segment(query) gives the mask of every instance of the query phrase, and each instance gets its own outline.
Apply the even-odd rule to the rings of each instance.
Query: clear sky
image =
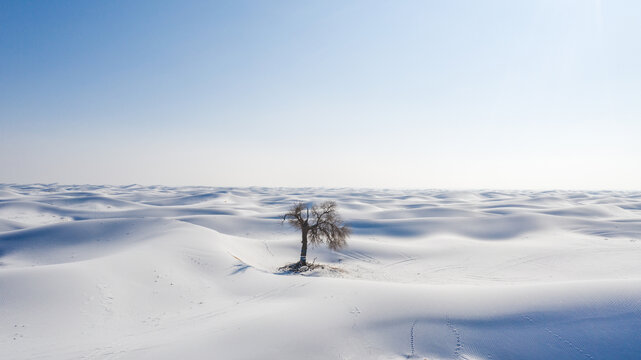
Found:
[[[200,1],[16,1],[0,1],[0,182],[33,182],[247,186],[317,186],[450,188],[641,189],[641,1],[558,0],[540,1]]]

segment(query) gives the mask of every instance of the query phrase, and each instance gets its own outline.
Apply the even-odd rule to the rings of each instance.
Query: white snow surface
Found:
[[[641,192],[533,191],[479,191],[175,187],[155,186],[69,186],[46,184],[20,185],[0,185],[0,359],[514,359],[641,359]],[[301,234],[281,223],[279,217],[297,200],[318,202],[333,199],[353,233],[346,249],[336,252],[319,247],[309,249],[308,259],[333,267],[297,275],[278,272],[279,267],[298,260]]]

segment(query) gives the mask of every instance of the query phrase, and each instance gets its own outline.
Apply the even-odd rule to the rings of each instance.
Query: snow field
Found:
[[[402,359],[413,356],[418,359],[637,359],[641,353],[641,199],[641,193],[627,192],[378,190],[340,189],[210,188],[205,187],[16,185],[0,185],[0,359]],[[297,276],[280,273],[278,267],[297,260],[301,235],[281,224],[278,217],[296,200],[337,200],[340,212],[354,231],[348,248],[337,252],[311,247],[308,258],[334,267]]]

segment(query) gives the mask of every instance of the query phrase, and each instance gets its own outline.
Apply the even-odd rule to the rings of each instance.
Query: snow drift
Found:
[[[34,185],[0,185],[0,358],[5,359],[301,359],[457,359],[638,359],[641,347],[641,193],[626,192],[514,191],[475,191],[471,192],[332,189],[297,189],[113,186]],[[323,248],[310,248],[308,259],[330,264],[334,268],[297,275],[280,274],[278,267],[297,260],[300,234],[280,224],[279,216],[296,200],[324,201],[337,200],[341,214],[354,231],[348,248],[336,253]]]

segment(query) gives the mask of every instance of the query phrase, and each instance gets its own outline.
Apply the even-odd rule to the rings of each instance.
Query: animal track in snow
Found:
[[[446,318],[446,324],[447,326],[455,337],[456,341],[456,346],[454,352],[454,357],[457,359],[465,358],[462,354],[463,344],[461,338],[460,332],[458,330],[453,324],[449,318]]]
[[[581,354],[588,359],[594,359],[594,357],[590,354],[580,347],[576,345],[566,338],[546,327],[542,329],[560,342],[568,346]],[[536,325],[534,321],[531,317],[523,315],[523,318],[527,321],[534,325]]]
[[[415,338],[414,333],[417,320],[414,320],[411,326],[410,333],[410,358],[416,357],[415,356]]]

